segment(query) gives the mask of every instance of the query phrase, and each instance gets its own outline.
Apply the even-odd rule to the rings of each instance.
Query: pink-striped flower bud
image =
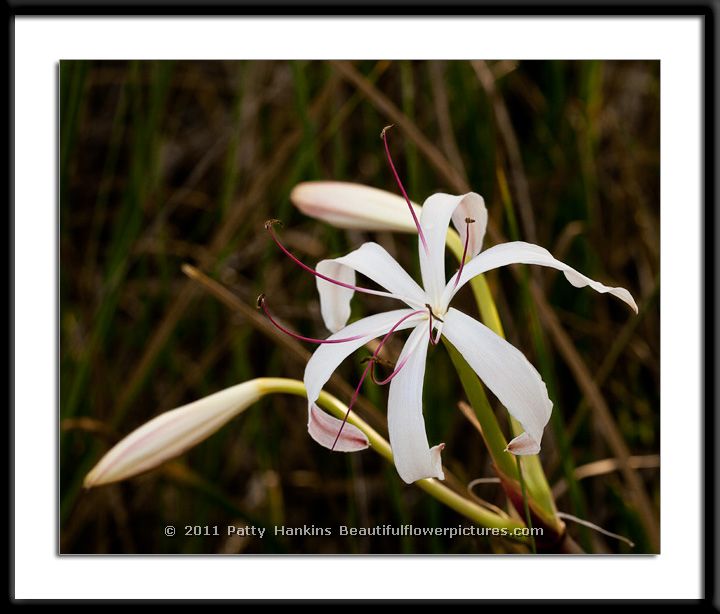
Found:
[[[89,488],[126,479],[154,468],[168,460],[177,456],[206,439],[260,398],[264,392],[256,379],[226,389],[184,406],[163,413],[136,429],[106,453],[93,469],[85,476],[84,487]]]
[[[417,229],[403,197],[383,190],[355,183],[327,181],[313,181],[297,184],[289,196],[293,204],[306,215],[326,222],[340,228],[354,228],[373,231],[385,231],[417,233]],[[417,204],[412,205],[418,217],[421,210]]]

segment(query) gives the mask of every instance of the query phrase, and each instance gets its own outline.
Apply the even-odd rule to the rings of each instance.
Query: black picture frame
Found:
[[[704,107],[703,180],[704,194],[702,252],[705,265],[701,275],[704,285],[702,322],[704,343],[702,350],[703,372],[702,376],[704,439],[703,443],[704,475],[703,527],[704,537],[702,587],[702,598],[698,600],[618,600],[577,602],[537,601],[539,605],[595,606],[626,605],[654,607],[660,605],[694,606],[707,611],[720,611],[720,603],[717,591],[718,578],[716,565],[719,540],[716,528],[717,512],[717,453],[714,445],[720,436],[720,429],[715,415],[716,401],[715,381],[720,375],[714,361],[718,339],[714,319],[716,311],[716,261],[718,254],[715,239],[720,229],[715,215],[717,164],[715,157],[718,139],[716,116],[717,92],[717,44],[715,39],[720,0],[702,0],[689,3],[636,1],[629,4],[616,0],[585,3],[562,1],[530,3],[526,1],[484,2],[455,0],[441,5],[413,0],[395,0],[391,5],[375,0],[342,4],[318,0],[293,3],[281,0],[209,0],[201,4],[166,0],[145,3],[140,0],[97,2],[79,0],[60,2],[13,0],[6,3],[7,55],[4,65],[10,100],[8,120],[3,128],[10,164],[6,168],[9,203],[13,203],[13,147],[14,20],[18,16],[62,17],[67,16],[207,16],[218,15],[251,16],[267,15],[282,16],[435,16],[450,15],[495,16],[662,16],[697,15],[703,19],[703,57]],[[13,383],[13,353],[15,345],[23,342],[14,335],[13,299],[14,241],[13,206],[8,210],[8,277],[11,289],[8,343],[11,367],[8,386],[10,407],[15,409]],[[15,605],[30,605],[37,600],[17,600],[14,595],[13,448],[13,421],[11,410],[8,423],[9,445],[10,520],[8,542],[10,601]],[[522,601],[483,600],[459,602],[487,605],[521,605]],[[444,601],[422,601],[423,605],[446,604]],[[129,603],[142,603],[147,601],[130,598]],[[383,603],[376,600],[367,600],[366,604]],[[203,600],[188,600],[181,603],[197,603]],[[260,603],[254,599],[242,603]]]

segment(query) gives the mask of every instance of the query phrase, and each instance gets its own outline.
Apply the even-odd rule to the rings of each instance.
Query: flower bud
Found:
[[[313,181],[298,184],[291,192],[290,199],[295,206],[308,216],[321,220],[340,228],[354,228],[373,231],[375,230],[414,233],[418,232],[408,211],[408,207],[403,197],[383,190],[355,183],[326,181]],[[421,209],[417,204],[412,204],[418,217]]]
[[[85,478],[84,487],[89,488],[122,480],[149,470],[179,455],[207,438],[261,397],[264,392],[256,379],[226,389],[184,406],[163,413],[136,429],[107,452]]]

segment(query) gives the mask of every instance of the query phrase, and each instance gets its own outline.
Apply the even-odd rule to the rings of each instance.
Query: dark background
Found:
[[[264,400],[179,460],[125,483],[82,491],[82,477],[114,442],[156,414],[255,376],[301,377],[305,365],[181,273],[181,264],[192,262],[250,306],[263,290],[277,315],[305,334],[324,336],[314,281],[281,256],[262,229],[267,217],[284,220],[283,240],[307,263],[342,254],[372,237],[416,273],[416,240],[409,235],[339,231],[302,215],[288,201],[294,184],[309,179],[349,180],[396,191],[378,136],[383,126],[395,122],[390,145],[411,198],[419,202],[435,191],[461,193],[458,180],[485,197],[490,216],[506,237],[536,242],[589,277],[631,290],[641,310],[637,317],[613,297],[571,287],[556,271],[526,269],[541,282],[548,302],[579,355],[581,366],[571,365],[521,281],[506,268],[488,275],[508,337],[542,373],[555,406],[540,455],[561,509],[634,540],[635,549],[571,524],[570,533],[590,552],[657,552],[654,526],[635,506],[624,475],[637,471],[656,515],[659,507],[659,62],[584,61],[396,62],[62,62],[60,66],[60,366],[60,553],[483,553],[515,551],[513,546],[497,538],[300,537],[258,540],[220,537],[164,537],[164,525],[314,525],[319,527],[392,525],[451,526],[470,522],[399,479],[393,467],[369,451],[352,455],[332,454],[309,440],[303,399],[279,396]],[[464,395],[444,350],[431,352],[425,387],[425,413],[430,441],[446,441],[444,460],[462,490],[472,479],[493,475],[481,439],[454,405]],[[387,390],[367,383],[362,394],[384,414]],[[354,388],[363,355],[360,351],[338,370]],[[597,383],[612,423],[585,394],[588,377]],[[624,472],[608,433],[615,430],[632,456]],[[365,296],[354,300],[354,316],[373,313],[383,300]],[[507,505],[499,487],[484,484],[477,494],[498,505]],[[464,311],[475,314],[469,291],[458,297]]]

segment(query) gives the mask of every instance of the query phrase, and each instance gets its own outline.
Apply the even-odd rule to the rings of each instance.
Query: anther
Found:
[[[381,130],[380,137],[385,140],[387,131],[388,131],[394,127],[394,124],[391,124],[386,126]]]
[[[277,226],[281,228],[285,225],[283,223],[281,220],[277,219],[268,219],[264,224],[264,228],[269,231],[272,227]]]

